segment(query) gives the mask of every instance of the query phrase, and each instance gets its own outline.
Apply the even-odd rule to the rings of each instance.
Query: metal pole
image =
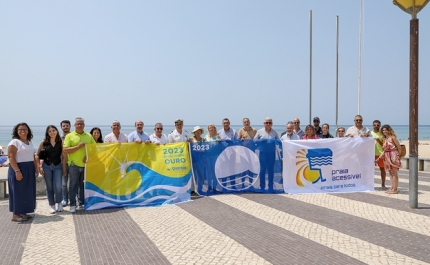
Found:
[[[312,11],[311,9],[309,13],[310,31],[310,65],[309,88],[309,124],[312,124]]]
[[[418,69],[419,35],[419,20],[414,17],[410,21],[410,82],[409,91],[410,97],[409,108],[409,138],[410,136],[409,145],[409,208],[418,208]]]
[[[361,61],[362,43],[362,0],[360,0],[360,10],[359,29],[359,48],[358,55],[359,53],[358,64],[358,114],[360,114],[361,96]]]
[[[339,93],[338,84],[338,55],[339,37],[339,16],[336,16],[336,131],[338,127],[338,91]]]

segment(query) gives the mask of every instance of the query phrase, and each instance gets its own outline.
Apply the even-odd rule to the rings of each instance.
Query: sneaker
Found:
[[[65,200],[64,199],[61,203],[63,207],[67,206],[67,201]]]
[[[80,204],[78,208],[78,210],[84,210],[84,204]]]
[[[63,208],[62,203],[58,203],[57,210],[58,212],[62,212],[63,210]]]
[[[55,205],[52,205],[49,212],[52,214],[55,214],[56,212]]]
[[[76,211],[76,206],[70,206],[70,211],[71,213],[75,213]]]

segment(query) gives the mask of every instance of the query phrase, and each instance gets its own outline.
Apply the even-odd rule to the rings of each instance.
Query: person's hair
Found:
[[[357,114],[359,115],[355,115],[354,119],[355,121],[355,118],[359,117],[359,118],[363,119],[361,115]]]
[[[111,125],[115,124],[113,123],[119,123],[117,124],[121,125],[119,121],[118,120],[114,120]]]
[[[103,143],[103,139],[101,129],[99,127],[95,127],[91,129],[90,134],[92,135],[95,130],[98,130],[100,134],[100,136],[97,140],[97,143]]]
[[[216,133],[217,131],[215,124],[211,123],[207,125],[207,128],[209,132],[209,127],[212,126],[214,127]]]
[[[85,122],[84,118],[80,117],[76,117],[75,120],[75,124],[77,120],[82,120],[85,124]]]
[[[295,124],[291,121],[289,121],[288,120],[287,125],[290,124],[294,125]]]
[[[31,130],[27,123],[23,122],[21,122],[14,126],[12,133],[12,139],[20,139],[19,135],[18,134],[18,127],[21,126],[26,126],[28,130],[27,139],[27,140],[31,141],[33,137],[32,131]]]
[[[384,129],[386,129],[387,130],[389,135],[392,136],[397,137],[394,131],[390,125],[386,124],[387,125],[383,125],[381,129],[381,133],[383,130]],[[385,138],[386,138],[385,134],[384,137]]]
[[[345,134],[346,132],[346,131],[344,127],[341,126],[337,128],[336,131],[336,135],[338,138],[339,135],[339,131],[338,133],[339,129],[343,129]]]
[[[245,119],[244,117],[242,121],[248,120],[249,122],[249,118],[245,117]],[[227,120],[228,120],[228,119],[227,118]]]
[[[226,121],[230,122],[228,118],[224,118],[223,121],[223,122]]]
[[[140,120],[136,121],[135,122],[135,127],[137,123],[138,122],[142,122],[142,123],[144,126],[144,122]]]
[[[60,125],[61,127],[63,123],[65,123],[71,125],[70,121],[68,120],[64,120],[62,121],[61,121]]]
[[[307,125],[305,128],[305,134],[306,136],[306,132],[308,128],[312,128],[312,136],[315,136],[315,127],[312,125]]]
[[[156,123],[154,126],[154,131],[156,127],[157,129],[157,126],[163,126],[163,124],[161,123]]]
[[[375,123],[381,124],[382,123],[378,120],[374,120],[372,124]]]
[[[49,128],[50,129],[52,128],[55,129],[57,132],[55,139],[56,144],[57,143],[62,142],[62,140],[60,136],[57,128],[53,125],[48,125],[45,132],[44,144],[50,144]]]

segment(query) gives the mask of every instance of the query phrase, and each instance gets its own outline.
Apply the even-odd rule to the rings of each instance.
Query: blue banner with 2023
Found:
[[[272,139],[262,139],[258,140],[232,140],[211,142],[191,143],[190,148],[192,167],[195,184],[195,191],[200,195],[207,196],[225,193],[251,192],[268,193],[283,193],[282,174],[282,145],[280,140]]]

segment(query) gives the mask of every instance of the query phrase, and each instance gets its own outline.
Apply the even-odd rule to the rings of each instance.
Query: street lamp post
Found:
[[[410,23],[410,76],[409,93],[410,97],[409,106],[409,207],[414,208],[418,208],[418,51],[419,43],[418,39],[419,35],[419,21],[417,17],[418,12],[421,11],[430,0],[393,0],[393,4],[397,5],[401,9],[412,16]]]

